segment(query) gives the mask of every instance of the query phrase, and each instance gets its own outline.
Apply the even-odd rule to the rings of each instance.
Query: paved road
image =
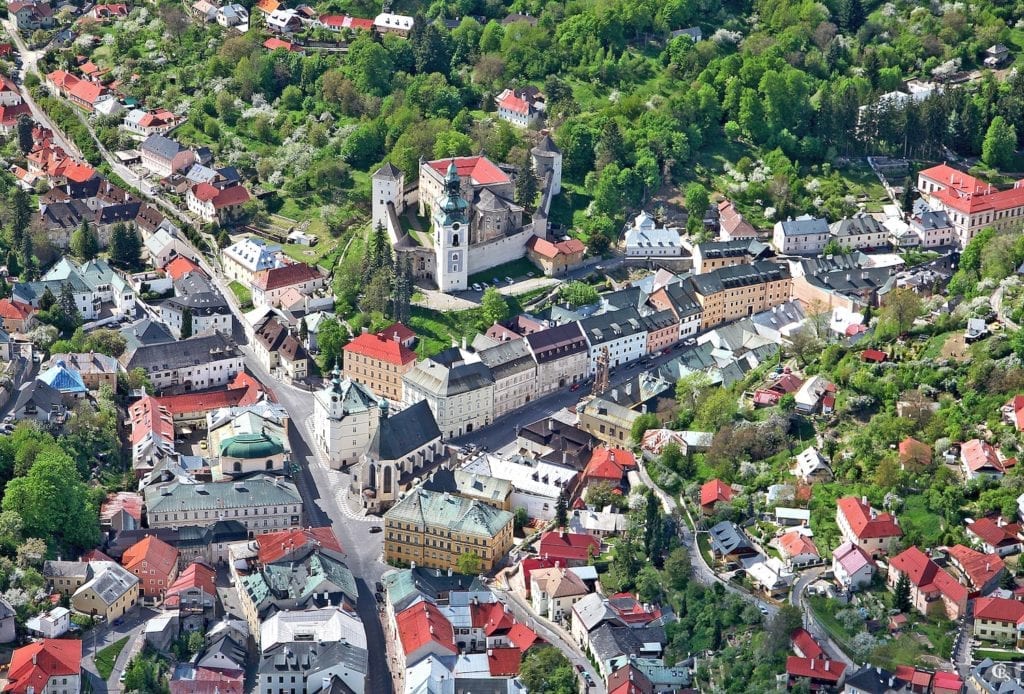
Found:
[[[990,302],[1000,321],[1006,325],[1006,327],[1012,330],[1016,330],[1020,327],[1003,311],[1003,301],[1004,287],[1000,285],[991,295]]]
[[[802,611],[804,622],[804,626],[810,634],[814,637],[830,659],[840,661],[851,667],[855,665],[845,653],[830,637],[825,629],[816,619],[812,610],[805,600],[805,591],[808,585],[816,580],[826,571],[828,567],[820,566],[803,571],[794,585],[791,595],[791,603]]]
[[[153,609],[137,606],[123,617],[120,624],[114,625],[103,623],[96,626],[83,636],[83,652],[82,669],[95,694],[122,691],[118,681],[121,673],[137,650],[132,650],[133,642],[137,639],[141,639],[146,622],[157,614]],[[129,641],[119,655],[110,677],[105,682],[100,676],[96,668],[94,658],[97,652],[125,637],[129,637]]]
[[[536,615],[523,599],[513,591],[506,589],[495,581],[491,586],[493,591],[505,605],[509,607],[516,620],[527,625],[550,644],[559,648],[566,656],[577,670],[582,666],[594,681],[594,686],[588,688],[584,680],[580,677],[581,691],[591,694],[605,694],[606,690],[602,679],[582,650],[564,629]]]

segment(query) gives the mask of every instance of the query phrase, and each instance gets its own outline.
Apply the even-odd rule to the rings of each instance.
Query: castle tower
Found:
[[[547,173],[552,172],[550,196],[559,195],[561,188],[562,162],[562,154],[549,135],[544,135],[540,142],[531,149],[531,157],[537,178],[543,184],[544,178]]]
[[[465,290],[468,285],[468,257],[469,243],[468,204],[461,196],[459,175],[453,158],[450,164],[445,179],[445,192],[433,216],[434,239],[436,259],[436,275],[438,288],[443,292]]]
[[[372,222],[374,230],[381,224],[395,239],[399,230],[392,230],[388,228],[388,214],[387,207],[389,202],[394,204],[397,213],[401,214],[404,210],[404,174],[390,162],[387,162],[371,176],[372,186]]]

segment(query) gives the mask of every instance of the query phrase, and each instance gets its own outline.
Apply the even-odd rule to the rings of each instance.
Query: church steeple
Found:
[[[466,211],[469,204],[461,197],[461,182],[454,159],[451,159],[445,178],[445,195],[440,206],[445,218],[443,224],[447,225],[455,221],[465,221]]]

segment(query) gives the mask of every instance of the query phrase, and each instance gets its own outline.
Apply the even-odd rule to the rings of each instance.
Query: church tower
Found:
[[[433,215],[434,236],[438,288],[443,292],[465,290],[468,286],[468,257],[469,241],[468,204],[461,196],[459,175],[453,159],[449,165],[445,179],[445,191]]]
[[[356,463],[374,436],[379,422],[377,415],[379,398],[367,387],[348,378],[343,378],[336,363],[329,382],[320,390],[314,393],[313,431],[318,448],[333,469],[344,469]]]

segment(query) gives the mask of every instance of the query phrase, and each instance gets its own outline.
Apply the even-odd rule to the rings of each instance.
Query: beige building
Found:
[[[737,265],[723,268],[701,275],[690,277],[691,288],[703,311],[701,328],[705,330],[729,322],[771,309],[790,300],[792,293],[792,278],[786,267],[765,261],[761,261],[748,265]]]
[[[693,262],[693,273],[697,275],[704,274],[723,268],[738,265],[748,265],[764,257],[770,251],[769,247],[753,238],[741,238],[730,241],[711,241],[694,245],[692,252]]]
[[[85,386],[92,391],[96,391],[103,385],[108,385],[116,390],[117,375],[121,367],[115,358],[92,352],[87,353],[60,353],[52,355],[49,361],[51,365],[62,362],[69,368],[78,372]]]
[[[427,402],[444,439],[456,438],[490,424],[494,418],[494,382],[488,367],[477,359],[475,354],[453,346],[421,362],[403,376],[403,401],[407,407],[421,401]]]
[[[490,571],[512,547],[513,516],[510,512],[473,500],[446,493],[416,489],[397,502],[384,516],[385,524],[384,553],[386,562],[395,565],[412,565],[441,570],[458,570],[458,558],[464,554],[473,554],[480,558],[482,571]]]
[[[538,397],[562,388],[569,387],[586,379],[590,363],[588,343],[578,323],[573,322],[539,331],[525,336],[526,345],[537,363],[537,375]]]
[[[214,482],[202,484],[186,484],[177,482],[145,488],[145,496],[149,528],[167,527],[176,528],[188,525],[207,526],[219,520],[238,520],[252,536],[301,526],[303,522],[303,502],[294,484],[275,477],[260,476],[233,482]]]
[[[357,336],[343,348],[343,376],[368,386],[373,392],[394,402],[403,402],[403,376],[416,366],[416,355],[411,348],[416,335],[403,325],[397,323],[377,333],[365,333]]]
[[[525,405],[536,398],[539,388],[537,380],[537,365],[524,340],[520,339],[501,343],[495,346],[479,351],[480,359],[490,370],[494,383],[494,420]]]
[[[545,569],[535,569],[530,573],[532,607],[534,612],[553,622],[561,622],[569,618],[576,603],[588,594],[589,590],[582,580],[572,571],[565,568],[549,568]]]
[[[1002,597],[981,597],[976,599],[974,606],[974,634],[976,638],[1024,650],[1024,602]]]
[[[111,561],[72,562],[64,561],[49,561],[44,564],[44,574],[51,589],[70,599],[71,608],[77,613],[103,617],[109,622],[119,618],[139,601],[139,579],[126,569]]]

